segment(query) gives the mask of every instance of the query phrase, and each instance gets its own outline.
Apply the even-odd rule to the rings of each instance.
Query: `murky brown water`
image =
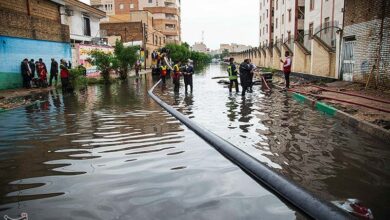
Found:
[[[40,100],[48,100],[37,105],[21,108],[0,114],[0,219],[5,215],[15,218],[23,212],[28,213],[30,219],[210,219],[294,219],[303,217],[249,177],[238,168],[220,155],[210,146],[165,112],[146,95],[146,91],[154,83],[149,75],[137,83],[132,80],[127,84],[106,86],[92,86],[74,95],[63,95],[56,91],[41,95]],[[230,127],[246,122],[233,123],[236,119],[230,119],[223,113],[228,109],[223,102],[218,115],[208,126],[212,129],[219,123],[218,132],[225,130],[229,137],[240,130],[225,127],[226,121],[232,120]],[[207,100],[196,103],[195,92],[192,105],[183,104],[183,110],[196,112],[202,109]],[[250,136],[245,132],[239,131],[240,135]],[[206,90],[203,97],[209,96]],[[245,146],[252,146],[247,141]]]
[[[372,210],[376,219],[390,219],[390,148],[384,142],[377,140],[366,134],[356,131],[351,127],[337,120],[311,109],[305,105],[300,104],[284,93],[277,91],[267,94],[261,92],[259,86],[255,87],[255,93],[247,95],[246,99],[242,100],[240,95],[235,94],[229,95],[227,87],[216,83],[220,79],[211,79],[212,77],[226,75],[226,66],[212,65],[194,77],[194,93],[185,95],[183,87],[179,95],[174,95],[169,84],[167,90],[158,90],[159,96],[203,126],[217,134],[317,195],[329,201],[356,198]]]

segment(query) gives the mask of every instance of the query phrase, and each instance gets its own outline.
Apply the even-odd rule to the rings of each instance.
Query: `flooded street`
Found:
[[[28,213],[31,219],[297,219],[305,218],[256,182],[156,104],[146,93],[155,82],[149,74],[138,82],[131,78],[128,83],[105,86],[92,86],[73,95],[63,95],[55,90],[38,98],[46,101],[39,104],[6,112],[0,114],[0,216],[16,217],[22,212]],[[197,123],[225,139],[318,196],[329,201],[357,198],[372,209],[375,219],[388,219],[390,203],[390,151],[386,144],[354,130],[349,126],[300,104],[284,93],[276,91],[266,95],[256,86],[255,91],[244,100],[237,94],[228,95],[228,90],[211,77],[226,75],[226,66],[211,65],[194,76],[194,93],[185,95],[183,86],[179,95],[175,95],[169,82],[166,89],[157,86],[155,94],[188,116]]]
[[[171,90],[165,91],[155,91],[162,99],[179,110],[204,127],[222,137],[267,165],[327,201],[342,200],[353,198],[361,200],[365,206],[370,207],[376,219],[390,219],[390,151],[386,143],[358,131],[346,124],[321,113],[299,103],[283,92],[275,91],[270,94],[262,93],[259,86],[255,86],[254,93],[248,94],[246,99],[242,100],[240,94],[233,94],[229,96],[227,87],[216,83],[220,79],[210,79],[213,77],[226,75],[226,67],[217,65],[211,65],[194,77],[194,92],[185,96],[183,86],[180,95],[175,96]]]
[[[168,114],[147,96],[147,91],[154,83],[150,75],[138,82],[131,80],[126,84],[107,86],[92,86],[74,95],[63,95],[56,90],[33,98],[47,100],[39,104],[6,112],[0,115],[0,218],[6,215],[15,218],[23,212],[27,213],[30,219],[231,219],[255,219],[260,216],[267,219],[293,219],[303,217],[253,180],[237,167],[220,155],[209,145]]]

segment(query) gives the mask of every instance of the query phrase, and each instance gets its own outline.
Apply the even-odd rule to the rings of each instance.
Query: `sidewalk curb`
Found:
[[[319,111],[336,118],[342,121],[359,130],[367,133],[375,137],[379,138],[387,143],[390,143],[390,131],[387,130],[378,126],[362,120],[358,119],[353,116],[335,108],[322,102],[313,99],[301,94],[294,92],[287,92],[293,95],[291,96],[297,101],[309,105]],[[282,89],[280,86],[274,85],[276,87]]]

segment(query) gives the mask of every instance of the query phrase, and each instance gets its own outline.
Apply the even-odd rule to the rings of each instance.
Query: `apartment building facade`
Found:
[[[126,15],[138,11],[146,11],[150,12],[153,16],[153,25],[155,28],[166,36],[166,40],[170,43],[179,43],[181,40],[181,19],[180,0],[92,0],[91,4],[108,13],[109,16],[120,15]]]
[[[273,2],[275,1],[273,0],[260,0],[259,8],[260,12],[259,22],[260,26],[259,25],[260,30],[259,34],[260,44],[261,47],[268,47],[268,46],[273,44],[273,30],[274,32],[273,24],[274,6]]]
[[[339,68],[341,34],[340,33],[343,22],[344,0],[259,0],[260,4],[259,8],[260,12],[260,48],[259,52],[261,65],[271,66],[280,70],[280,63],[279,58],[283,58],[285,51],[289,51],[294,56],[293,61],[293,71],[307,73],[315,75],[338,78]]]
[[[305,0],[305,12],[304,29],[306,30],[305,35],[305,46],[310,50],[310,45],[309,41],[312,36],[315,35],[324,41],[326,44],[335,49],[336,47],[337,36],[336,31],[342,28],[343,20],[344,0]]]

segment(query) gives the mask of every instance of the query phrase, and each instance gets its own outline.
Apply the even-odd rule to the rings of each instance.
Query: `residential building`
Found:
[[[244,51],[253,48],[250,46],[240,44],[232,43],[230,44],[220,44],[220,48],[219,51],[221,54],[224,50],[228,50],[230,54],[231,53],[236,53]]]
[[[70,37],[71,43],[81,43],[85,44],[98,43],[101,41],[100,24],[100,19],[105,18],[106,14],[105,12],[90,6],[78,0],[64,0],[65,5],[60,8],[61,14],[61,19],[62,23],[68,25],[70,29]]]
[[[0,1],[0,43],[1,47],[0,54],[0,89],[18,88],[22,86],[22,80],[20,72],[21,61],[25,58],[37,60],[41,57],[48,66],[51,58],[70,60],[71,58],[70,31],[69,26],[61,23],[61,14],[59,8],[65,6],[65,2],[60,0],[41,0],[37,1],[25,0],[14,0],[12,1]]]
[[[209,50],[206,45],[202,42],[196,42],[191,48],[193,51],[207,53]]]
[[[336,47],[336,35],[337,37],[336,31],[342,28],[343,20],[344,0],[305,0],[305,13],[304,28],[306,31],[305,45],[309,51],[311,49],[310,38],[315,35],[322,40],[329,46],[335,49]]]
[[[274,28],[273,24],[274,8],[274,1],[276,0],[259,0],[260,4],[259,5],[259,9],[260,13],[259,22],[260,26],[259,27],[260,30],[259,35],[260,43],[258,44],[262,47],[267,47],[273,43],[273,36]]]
[[[165,35],[160,31],[155,29],[153,25],[153,15],[148,11],[135,11],[130,13],[112,16],[109,16],[109,20],[106,22],[102,22],[100,25],[102,32],[106,33],[108,38],[111,39],[110,44],[113,45],[116,39],[120,40],[128,45],[137,45],[141,46],[144,50],[146,59],[146,66],[150,66],[152,62],[150,54],[155,50],[165,46],[167,39]]]
[[[181,40],[181,27],[180,4],[180,0],[112,0],[112,5],[114,9],[108,16],[119,15],[126,15],[138,11],[142,11],[142,10],[150,12],[153,16],[153,27],[165,35],[167,42],[172,43],[179,43]],[[104,10],[106,10],[105,7],[110,4],[106,2],[110,0],[92,0],[91,4]]]
[[[106,12],[106,15],[109,16],[115,15],[115,1],[113,0],[90,0],[91,6],[98,8],[98,9],[103,11]]]
[[[385,86],[389,87],[390,83],[390,2],[386,0],[358,1],[354,0],[345,0],[345,9],[341,59],[340,78],[344,80],[351,81],[362,82],[366,83],[371,72],[379,77],[372,77],[372,82],[377,81],[379,86]]]
[[[274,0],[273,10],[274,12],[273,24],[270,25],[273,27],[273,41],[276,47],[280,50],[283,44],[288,46],[289,51],[294,51],[294,41],[298,38],[298,34],[303,32],[304,28],[303,22],[304,16],[302,16],[303,10],[302,12],[302,7],[305,7],[305,0]]]
[[[154,24],[155,28],[163,33],[167,37],[167,41],[173,43],[177,43],[181,42],[181,0],[139,0],[139,10],[146,10],[152,13],[154,18]]]

